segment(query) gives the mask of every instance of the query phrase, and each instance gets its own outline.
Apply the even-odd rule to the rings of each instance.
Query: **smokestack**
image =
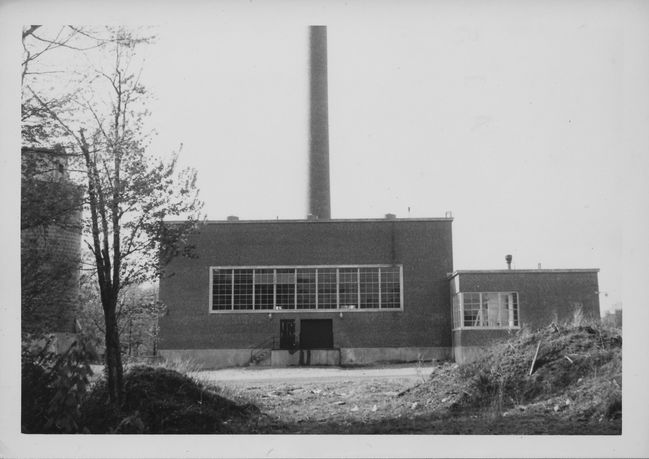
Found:
[[[331,219],[330,199],[329,154],[328,121],[327,51],[327,41],[326,26],[310,26],[310,134],[309,139],[310,147],[309,170],[309,214],[319,219]]]
[[[511,270],[512,255],[508,254],[505,258],[507,265],[508,269]]]

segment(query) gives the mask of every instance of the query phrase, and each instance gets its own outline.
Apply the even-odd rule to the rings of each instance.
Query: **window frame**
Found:
[[[404,280],[402,264],[360,264],[358,265],[257,265],[235,266],[209,266],[208,310],[209,314],[250,314],[261,313],[265,314],[278,313],[313,313],[334,312],[338,313],[349,312],[404,312]],[[319,277],[316,270],[316,281],[315,286],[316,302],[314,308],[304,309],[299,309],[295,300],[295,309],[277,309],[277,270],[292,269],[296,274],[299,269],[334,269],[336,280],[336,307],[329,307],[321,308],[319,304],[320,293],[318,289]],[[231,271],[230,276],[234,277],[234,270],[251,270],[253,282],[252,296],[253,300],[252,309],[213,309],[214,275],[214,270]],[[360,301],[361,292],[360,271],[364,268],[378,268],[378,278],[380,284],[381,274],[380,268],[399,268],[399,307],[381,307],[382,301],[380,294],[378,308],[362,308]],[[273,270],[273,307],[268,309],[257,309],[255,303],[256,299],[255,290],[255,270]],[[340,269],[357,269],[357,293],[360,303],[354,308],[345,308],[341,307]],[[234,289],[232,289],[232,304],[234,304]],[[297,288],[295,288],[295,298],[297,298]],[[297,286],[297,275],[295,275],[296,281],[295,286]]]
[[[484,291],[476,292],[472,291],[458,292],[453,295],[451,299],[452,316],[453,324],[453,330],[516,330],[521,328],[520,307],[520,292],[513,290],[509,291]],[[509,320],[506,326],[485,326],[481,325],[473,326],[468,326],[464,324],[465,318],[464,311],[464,294],[477,294],[479,307],[478,312],[478,316],[481,322],[488,316],[488,312],[484,307],[484,300],[483,295],[491,295],[495,294],[500,296],[509,295],[515,295],[514,307],[512,310],[512,314],[517,323],[514,325],[509,325]],[[457,298],[457,303],[454,299]]]

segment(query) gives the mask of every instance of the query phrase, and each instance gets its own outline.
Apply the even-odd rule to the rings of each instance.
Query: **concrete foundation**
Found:
[[[160,355],[167,361],[186,361],[203,369],[215,369],[240,366],[247,366],[253,364],[260,366],[270,365],[274,367],[309,366],[365,365],[379,363],[395,363],[414,362],[418,360],[446,360],[452,357],[451,348],[442,347],[392,348],[358,348],[295,350],[268,350],[267,357],[260,361],[252,363],[253,349],[197,349],[175,350],[161,350]]]
[[[277,367],[296,366],[300,365],[309,366],[315,365],[332,366],[336,366],[340,365],[340,350],[336,349],[303,349],[294,351],[282,350],[273,350],[271,356],[271,366]]]
[[[215,369],[250,365],[252,357],[252,349],[186,349],[184,350],[160,350],[159,353],[166,361],[185,361],[202,369]]]
[[[412,362],[420,360],[446,360],[451,358],[451,349],[444,347],[384,347],[380,348],[344,348],[340,350],[341,356],[341,365],[347,365],[381,363],[385,363]]]

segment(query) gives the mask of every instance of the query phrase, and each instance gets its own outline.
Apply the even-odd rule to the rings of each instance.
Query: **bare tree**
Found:
[[[80,154],[80,167],[83,172],[87,195],[86,215],[87,247],[91,253],[104,319],[107,379],[111,401],[119,404],[123,395],[123,375],[117,310],[121,293],[129,286],[152,279],[160,274],[159,254],[162,246],[174,249],[195,226],[202,204],[198,199],[195,171],[190,169],[177,170],[177,154],[167,161],[147,153],[147,137],[144,122],[148,113],[146,106],[146,91],[140,80],[140,72],[132,69],[138,46],[150,41],[137,35],[126,29],[121,28],[113,31],[113,36],[104,48],[110,52],[110,68],[95,68],[89,80],[92,84],[75,94],[72,100],[76,108],[74,113],[60,113],[35,91],[28,87],[31,96],[71,141],[70,146]],[[162,222],[169,216],[181,216],[185,218],[183,223],[169,227]]]

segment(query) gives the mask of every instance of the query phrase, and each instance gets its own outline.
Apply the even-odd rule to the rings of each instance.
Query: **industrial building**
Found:
[[[485,345],[527,324],[534,327],[570,316],[579,304],[583,313],[599,317],[597,270],[554,270],[454,271],[452,247],[452,218],[402,219],[390,214],[380,219],[331,219],[329,169],[326,32],[325,26],[310,27],[311,70],[310,159],[309,215],[303,220],[244,221],[232,216],[224,221],[206,221],[187,242],[195,248],[195,257],[173,257],[164,267],[165,274],[160,283],[160,298],[169,310],[160,322],[160,354],[169,359],[188,358],[208,368],[253,364],[281,366],[292,365],[346,365],[440,359],[471,360]]]

